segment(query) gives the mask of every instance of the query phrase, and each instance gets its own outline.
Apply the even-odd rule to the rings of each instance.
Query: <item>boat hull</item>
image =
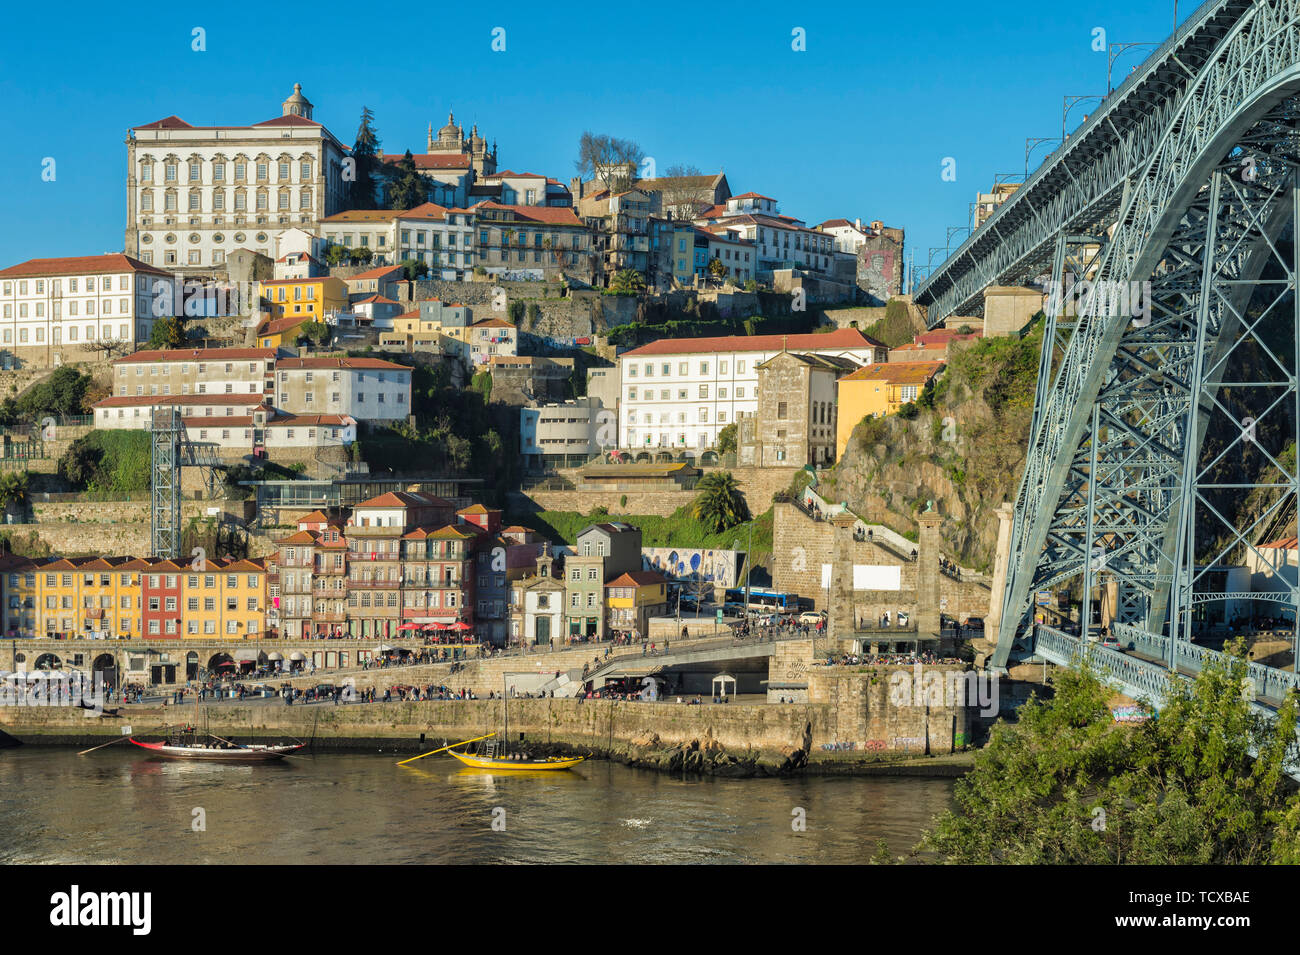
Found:
[[[472,755],[449,750],[449,754],[465,765],[472,768],[499,771],[550,771],[567,770],[572,768],[585,760],[586,756],[574,757],[557,757],[540,760],[507,760]]]
[[[162,743],[145,743],[131,738],[130,742],[148,751],[154,755],[166,758],[222,762],[261,762],[278,760],[302,748],[302,745],[285,745],[281,746],[255,745],[244,748],[225,749],[179,746],[174,746]]]

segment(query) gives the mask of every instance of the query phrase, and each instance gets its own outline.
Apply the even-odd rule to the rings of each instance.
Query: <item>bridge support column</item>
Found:
[[[932,511],[927,511],[919,517],[919,538],[917,556],[917,577],[916,590],[917,598],[916,617],[918,638],[929,636],[938,637],[941,629],[940,622],[939,536],[940,516]]]
[[[1014,505],[1005,501],[996,510],[999,526],[991,588],[989,608],[985,620],[984,632],[987,639],[996,641],[1001,622],[1007,579],[1007,574],[1010,555],[1012,526],[1014,515]]]
[[[854,551],[852,535],[855,518],[847,512],[840,512],[832,517],[833,535],[829,606],[827,624],[831,641],[848,640],[853,638],[855,631],[853,576],[853,559]]]

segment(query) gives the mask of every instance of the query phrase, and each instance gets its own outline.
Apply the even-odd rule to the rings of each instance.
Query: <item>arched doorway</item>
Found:
[[[217,653],[210,658],[207,667],[210,676],[219,676],[234,672],[236,668],[236,664],[232,656],[227,653]]]
[[[95,658],[92,665],[92,678],[102,681],[103,687],[108,688],[118,686],[118,669],[114,656],[109,653],[102,653]]]
[[[59,670],[62,666],[62,659],[55,654],[46,652],[36,658],[35,665],[35,669],[40,670]]]
[[[196,651],[189,651],[186,656],[186,680],[196,680],[198,676],[199,665],[198,660],[198,655]]]

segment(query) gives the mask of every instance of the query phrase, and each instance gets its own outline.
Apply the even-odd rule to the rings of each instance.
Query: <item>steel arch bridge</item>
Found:
[[[1300,200],[1300,0],[1208,0],[915,292],[933,325],[954,314],[976,314],[986,286],[1051,283],[1027,460],[1014,512],[1002,618],[992,664],[1001,667],[1023,649],[1035,592],[1081,582],[1086,620],[1094,584],[1107,583],[1116,591],[1115,620],[1157,637],[1165,631],[1172,666],[1202,604],[1235,596],[1222,580],[1229,555],[1252,551],[1268,564],[1277,559],[1256,549],[1257,537],[1300,497],[1295,448],[1300,446],[1300,295],[1300,242],[1293,241]],[[1259,512],[1246,526],[1236,527],[1234,503],[1263,489]],[[1275,602],[1300,610],[1300,590],[1293,576]],[[1134,311],[1134,294],[1150,308]]]

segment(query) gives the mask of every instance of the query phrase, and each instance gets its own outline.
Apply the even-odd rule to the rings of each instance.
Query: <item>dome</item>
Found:
[[[453,113],[449,110],[448,123],[439,130],[439,139],[454,139],[458,137],[459,130],[454,121]]]
[[[310,119],[313,107],[311,103],[301,92],[302,88],[300,83],[295,83],[292,95],[282,103],[282,114],[286,116],[292,115]]]

